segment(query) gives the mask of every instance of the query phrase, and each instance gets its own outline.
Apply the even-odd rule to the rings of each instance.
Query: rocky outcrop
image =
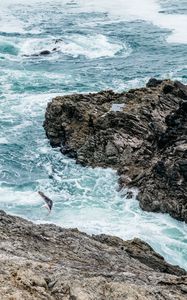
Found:
[[[109,167],[115,168],[119,173],[121,186],[127,185],[131,187],[138,187],[140,205],[144,210],[158,212],[166,212],[175,218],[187,222],[187,87],[178,81],[162,80],[151,79],[147,84],[147,88],[133,89],[126,93],[115,93],[111,91],[106,91],[94,94],[75,94],[70,96],[56,97],[48,104],[44,126],[47,135],[52,146],[60,146],[62,153],[74,158],[83,165]]]
[[[76,229],[65,229],[51,225],[35,225],[27,221],[17,217],[9,216],[0,210],[0,300],[34,300],[38,299],[63,300],[118,300],[122,299],[137,300],[154,300],[158,299],[171,300],[185,300],[187,295],[187,276],[186,272],[178,267],[172,266],[164,261],[162,257],[153,251],[151,247],[138,239],[131,241],[124,241],[118,238],[104,235],[94,236],[92,237],[80,232]]]

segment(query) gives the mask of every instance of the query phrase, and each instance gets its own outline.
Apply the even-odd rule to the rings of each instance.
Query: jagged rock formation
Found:
[[[106,91],[95,94],[78,94],[54,98],[52,102],[48,104],[44,126],[48,138],[52,146],[60,146],[62,153],[74,158],[83,165],[98,166],[115,168],[120,173],[120,186],[126,185],[139,188],[139,197],[140,205],[144,210],[158,212],[166,212],[175,218],[187,222],[187,100],[187,87],[178,81],[162,80],[151,79],[147,84],[147,88],[133,89],[126,93],[115,93],[111,91]]]
[[[51,225],[36,225],[21,218],[10,216],[0,210],[0,299],[3,300],[77,300],[118,300],[122,299],[137,300],[154,300],[158,299],[171,300],[185,300],[187,295],[187,276],[186,272],[178,267],[171,266],[147,244],[137,239],[125,242],[119,238],[102,235],[92,237],[80,232],[76,229],[65,229]]]

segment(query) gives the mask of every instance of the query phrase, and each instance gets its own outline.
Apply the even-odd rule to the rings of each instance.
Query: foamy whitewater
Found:
[[[60,0],[39,1],[13,0],[1,0],[0,5],[0,208],[11,214],[19,215],[38,223],[52,222],[64,227],[76,227],[91,234],[107,233],[127,239],[138,237],[146,241],[168,261],[187,269],[187,225],[162,214],[148,213],[141,210],[136,199],[137,191],[133,190],[134,195],[132,199],[126,199],[126,189],[118,193],[117,176],[113,170],[83,168],[61,154],[58,149],[51,149],[42,127],[46,105],[54,96],[79,92],[95,92],[103,89],[126,90],[144,85],[150,77],[178,79],[187,84],[187,63],[186,59],[187,47],[187,0],[164,0],[160,1],[146,0]],[[42,190],[54,200],[54,209],[51,216],[41,207],[43,203],[36,191]],[[39,56],[40,52],[46,50],[51,51],[51,55]]]

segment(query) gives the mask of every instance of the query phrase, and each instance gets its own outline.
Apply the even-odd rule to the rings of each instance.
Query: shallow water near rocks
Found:
[[[187,269],[187,225],[177,221],[166,215],[143,212],[139,207],[135,189],[133,198],[127,199],[124,191],[118,192],[116,171],[110,170],[83,168],[73,161],[61,155],[58,149],[52,149],[49,145],[42,127],[46,105],[54,96],[76,92],[92,92],[113,88],[116,92],[142,86],[152,76],[163,78],[168,77],[187,83],[187,64],[184,60],[187,48],[185,26],[187,18],[186,13],[187,9],[185,1],[141,1],[141,8],[137,9],[140,2],[136,0],[126,1],[104,1],[63,1],[30,1],[29,6],[25,0],[6,1],[2,0],[0,6],[0,197],[0,208],[9,213],[21,216],[39,223],[51,222],[64,227],[76,227],[91,234],[106,233],[128,239],[139,237],[147,242],[170,262]],[[54,208],[50,216],[42,207],[43,202],[36,191],[42,190],[54,200]],[[48,49],[52,53],[44,56],[37,56],[40,52]],[[112,109],[121,109],[117,106]]]

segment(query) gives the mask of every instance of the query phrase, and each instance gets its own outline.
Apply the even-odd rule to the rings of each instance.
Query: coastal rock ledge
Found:
[[[187,273],[178,267],[171,266],[147,244],[137,239],[130,241],[124,241],[116,237],[103,235],[93,236],[92,237],[80,232],[76,229],[65,229],[52,225],[36,225],[18,217],[10,216],[0,210],[0,300],[7,300],[111,300],[136,300],[185,300],[187,296]]]
[[[48,137],[52,146],[60,146],[62,153],[70,156],[83,165],[107,167],[111,167],[117,170],[120,176],[120,186],[138,187],[139,191],[138,199],[142,209],[148,211],[168,213],[176,219],[187,222],[187,86],[177,81],[159,80],[151,78],[145,88],[134,89],[121,93],[115,93],[111,90],[93,94],[76,94],[54,98],[47,108],[44,125]]]

